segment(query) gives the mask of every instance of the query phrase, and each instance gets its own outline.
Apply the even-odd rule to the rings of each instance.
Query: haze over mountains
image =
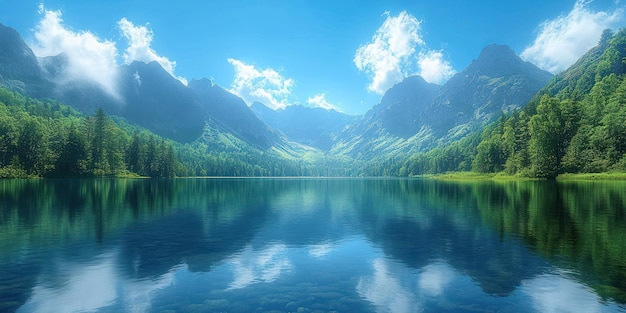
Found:
[[[250,107],[240,98],[207,79],[192,80],[186,86],[156,63],[135,62],[119,66],[117,81],[118,94],[112,94],[109,90],[87,80],[67,80],[68,60],[63,54],[44,58],[37,58],[15,30],[0,24],[0,84],[16,91],[38,98],[52,98],[68,104],[89,115],[101,106],[107,113],[123,117],[130,122],[146,128],[162,136],[181,142],[190,142],[198,139],[206,128],[233,135],[256,149],[267,150],[275,146],[306,145],[334,155],[345,155],[356,158],[370,158],[377,155],[423,151],[475,131],[501,113],[522,106],[543,86],[551,79],[552,75],[521,59],[507,46],[493,45],[486,47],[474,62],[442,86],[428,83],[418,76],[409,77],[387,90],[380,102],[362,116],[351,116],[330,110],[300,106],[292,106],[275,111],[260,103],[255,103]]]
[[[15,90],[37,98],[52,98],[68,104],[89,115],[101,107],[108,113],[126,118],[130,122],[146,128],[160,135],[181,142],[189,142],[199,138],[206,124],[210,121],[211,127],[230,132],[253,146],[266,149],[281,139],[276,132],[265,125],[257,118],[241,99],[207,80],[191,81],[187,87],[169,74],[156,62],[145,63],[136,61],[130,64],[119,66],[117,81],[119,95],[113,95],[104,88],[96,83],[86,80],[67,80],[65,73],[68,69],[67,59],[63,54],[51,57],[37,58],[15,30],[0,24],[0,41],[3,47],[0,53],[0,80],[1,84]]]

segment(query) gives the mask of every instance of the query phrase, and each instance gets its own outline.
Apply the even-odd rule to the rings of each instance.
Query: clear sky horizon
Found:
[[[478,0],[474,1],[449,0],[435,1],[295,1],[279,0],[257,1],[224,1],[96,0],[92,1],[50,0],[0,0],[0,23],[17,30],[37,55],[41,57],[67,52],[77,77],[98,82],[112,90],[115,66],[135,61],[157,61],[171,74],[183,82],[204,77],[240,96],[249,104],[257,100],[275,109],[295,104],[333,108],[349,114],[361,114],[380,101],[384,91],[407,76],[420,74],[429,82],[441,84],[471,63],[485,46],[495,43],[508,45],[523,58],[553,73],[563,70],[599,41],[601,31],[609,27],[615,30],[624,27],[624,6],[619,0],[515,1]]]

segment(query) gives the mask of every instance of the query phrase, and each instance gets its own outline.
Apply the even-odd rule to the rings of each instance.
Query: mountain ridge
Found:
[[[212,92],[202,94],[183,84],[167,72],[156,62],[147,63],[138,61],[117,66],[117,90],[119,95],[112,94],[96,82],[84,79],[79,80],[67,78],[68,61],[65,54],[37,58],[21,37],[18,32],[0,23],[0,42],[4,48],[0,52],[0,85],[36,98],[52,98],[68,104],[87,114],[91,114],[101,107],[108,113],[126,118],[128,121],[151,130],[160,135],[181,142],[191,142],[201,137],[205,127],[219,126],[222,131],[230,132],[252,146],[262,149],[268,149],[274,145],[289,146],[288,142],[275,131],[260,121],[243,100],[216,85]],[[224,113],[226,107],[237,114],[228,115]]]
[[[288,138],[296,142],[303,144],[325,151],[329,150],[333,144],[335,136],[339,133],[350,123],[356,118],[353,116],[347,115],[334,110],[329,110],[322,108],[317,108],[307,107],[300,105],[292,105],[280,110],[272,110],[260,102],[256,102],[251,105],[252,111],[264,122],[271,127],[280,131]]]
[[[46,90],[45,94],[31,92],[32,95],[50,97],[63,101],[88,114],[103,107],[108,113],[121,116],[160,135],[182,142],[201,141],[205,134],[230,133],[254,148],[269,152],[274,146],[287,151],[299,150],[293,145],[290,149],[291,141],[323,151],[330,155],[343,156],[360,160],[372,160],[392,155],[405,155],[430,149],[440,144],[460,138],[479,129],[486,123],[503,112],[520,107],[551,78],[550,74],[519,58],[507,45],[492,45],[485,47],[477,59],[441,86],[429,83],[419,76],[409,76],[385,92],[380,101],[361,116],[352,117],[333,111],[291,105],[281,111],[266,110],[259,104],[248,105],[239,97],[205,79],[195,79],[184,85],[155,62],[135,62],[118,66],[118,82],[121,101],[94,82],[86,81],[54,82],[62,78],[67,67],[67,57],[62,55],[37,59],[16,32],[5,26],[6,37],[19,48],[11,53],[17,60],[21,57],[28,70],[23,73],[7,70],[15,78],[24,79],[22,91],[31,83],[36,87],[31,90]],[[36,80],[25,81],[30,77]]]
[[[395,85],[386,92],[379,103],[370,109],[359,122],[348,126],[339,138],[332,150],[336,153],[345,153],[357,158],[370,158],[381,154],[385,155],[395,154],[404,155],[427,150],[440,144],[464,137],[470,133],[478,130],[486,123],[503,112],[523,106],[543,86],[551,79],[552,75],[521,59],[507,45],[491,45],[484,48],[480,56],[462,71],[456,74],[442,86],[435,87],[417,76],[410,77]]]

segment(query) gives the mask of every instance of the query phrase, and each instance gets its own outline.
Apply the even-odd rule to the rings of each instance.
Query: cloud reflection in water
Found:
[[[90,264],[72,264],[68,262],[61,262],[63,269],[56,269],[50,274],[40,275],[37,285],[33,288],[31,297],[17,312],[66,312],[70,313],[77,312],[91,312],[120,303],[124,305],[124,311],[131,312],[145,312],[150,310],[155,291],[168,287],[174,283],[174,273],[181,269],[177,267],[155,279],[145,280],[126,279],[117,272],[118,256],[116,252],[108,252],[97,257],[95,262]],[[50,281],[62,280],[66,282],[56,287],[51,286]]]
[[[274,244],[264,249],[259,251],[254,250],[251,246],[247,246],[243,251],[233,256],[230,262],[233,266],[234,278],[228,289],[238,289],[243,288],[258,282],[271,282],[275,280],[284,272],[291,270],[293,266],[287,255],[288,251],[286,245],[282,244]]]
[[[545,274],[524,282],[522,286],[522,291],[531,297],[534,305],[538,311],[547,313],[556,312],[601,312],[603,308],[599,305],[600,301],[597,295],[581,284],[561,276],[550,274]]]

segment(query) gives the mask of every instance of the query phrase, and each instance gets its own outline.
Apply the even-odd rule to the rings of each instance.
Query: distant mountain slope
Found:
[[[206,120],[206,115],[202,114],[202,109],[194,93],[179,81],[166,72],[157,62],[146,63],[140,62],[135,62],[120,67],[120,88],[123,102],[119,111],[120,115],[133,122],[148,128],[159,134],[172,138],[178,141],[192,141],[200,136]]]
[[[87,114],[91,114],[102,107],[107,113],[124,117],[130,122],[149,129],[158,134],[182,142],[189,142],[200,138],[206,125],[210,127],[218,127],[220,131],[232,133],[236,137],[257,148],[268,149],[275,145],[284,146],[289,145],[278,133],[259,120],[242,99],[217,86],[212,85],[208,80],[191,81],[189,88],[170,75],[157,63],[136,62],[118,67],[118,95],[113,95],[94,82],[87,80],[72,80],[67,78],[68,61],[66,55],[62,54],[38,59],[15,30],[0,23],[0,85],[36,98],[52,98],[68,104]]]
[[[619,31],[616,35],[610,30],[605,30],[602,35],[598,45],[591,49],[578,59],[574,64],[564,71],[560,73],[543,88],[539,92],[534,102],[535,106],[539,101],[539,96],[547,94],[553,96],[566,96],[571,98],[580,99],[589,93],[599,78],[610,75],[612,73],[619,75],[626,73],[626,63],[619,57],[624,54],[626,47],[623,43],[619,43],[621,36],[624,36],[624,31]]]
[[[289,106],[281,110],[273,110],[258,102],[254,102],[251,108],[254,112],[263,122],[280,131],[288,138],[296,142],[326,151],[332,147],[335,136],[342,131],[345,126],[354,121],[356,117],[348,115],[332,110],[328,110],[321,108],[313,108],[296,105]]]
[[[522,106],[543,86],[551,79],[552,75],[521,59],[507,46],[492,45],[483,49],[480,56],[462,72],[458,73],[441,87],[427,83],[420,77],[409,77],[386,92],[380,103],[367,112],[363,119],[346,128],[333,148],[333,152],[346,154],[359,158],[367,158],[384,154],[411,153],[430,149],[441,143],[465,136],[469,133],[480,129],[484,124],[505,111]]]
[[[212,121],[222,129],[232,133],[238,137],[255,146],[261,148],[269,148],[283,140],[276,131],[261,121],[247,105],[242,99],[236,96],[219,86],[215,85],[208,79],[191,80],[188,86],[197,96],[202,109]]]
[[[334,153],[346,154],[358,158],[368,158],[382,154],[409,151],[420,146],[419,140],[410,140],[417,134],[424,135],[429,132],[426,121],[427,108],[431,105],[440,86],[428,83],[421,76],[413,76],[406,79],[390,88],[382,98],[380,103],[371,108],[367,113],[358,120],[346,127],[338,137],[336,142],[332,149]],[[424,138],[428,136],[420,136]]]
[[[555,77],[533,97],[523,109],[502,118],[484,128],[476,140],[455,142],[448,147],[412,156],[402,167],[404,173],[409,175],[449,171],[470,170],[489,173],[502,172],[513,175],[552,179],[561,174],[573,173],[626,172],[626,54],[626,29],[614,34],[610,31],[605,31],[598,45],[589,51],[570,67]]]
[[[431,125],[441,134],[445,133],[454,128],[477,122],[480,125],[505,111],[523,106],[528,102],[537,91],[548,83],[553,75],[520,58],[507,45],[493,45],[484,48],[479,57],[465,69],[451,78],[441,89],[430,110],[429,116],[433,117]]]
[[[42,77],[42,72],[39,66],[37,58],[29,47],[25,43],[17,31],[0,23],[0,85],[5,86],[14,90],[40,97],[47,96],[46,91],[51,88],[51,84],[48,84]]]

